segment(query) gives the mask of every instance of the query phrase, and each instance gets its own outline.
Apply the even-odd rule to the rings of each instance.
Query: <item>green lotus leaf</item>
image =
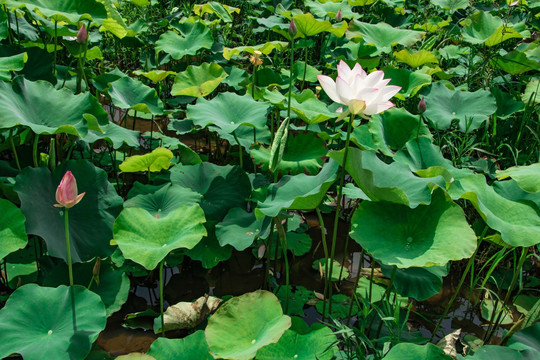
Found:
[[[465,9],[469,7],[470,6],[469,1],[469,0],[432,0],[432,4],[436,5],[448,11],[448,13],[452,14],[458,10],[459,9]]]
[[[312,91],[307,89],[300,94],[293,94],[291,100],[291,110],[301,119],[308,124],[317,124],[330,119],[336,118],[339,114],[329,110],[327,105],[318,99]],[[287,102],[288,98],[284,98],[287,99],[283,105],[283,109],[287,108]]]
[[[528,82],[524,92],[522,95],[522,101],[527,104],[531,103],[532,104],[536,104],[540,103],[540,96],[538,92],[540,88],[540,79],[532,79],[532,80]]]
[[[460,131],[465,132],[471,131],[479,128],[497,109],[496,101],[489,91],[485,90],[478,90],[474,92],[451,90],[447,88],[444,84],[438,82],[431,85],[431,89],[425,98],[427,109],[424,116],[431,120],[439,130],[444,130],[449,128],[453,120],[459,120],[459,127]]]
[[[380,301],[383,297],[386,291],[386,288],[370,280],[366,277],[361,277],[358,283],[358,287],[355,290],[355,294],[361,298],[366,300],[366,304],[369,299],[372,304]],[[371,293],[371,298],[369,297]]]
[[[26,360],[53,359],[84,359],[90,351],[92,344],[104,328],[106,323],[105,308],[99,296],[81,286],[68,287],[63,285],[56,288],[41,287],[35,284],[28,284],[19,288],[11,295],[6,304],[0,311],[0,357],[4,358],[13,353],[21,354]]]
[[[135,148],[140,147],[139,138],[139,132],[130,130],[116,124],[111,122],[107,125],[100,127],[101,131],[93,130],[89,130],[87,134],[81,139],[90,144],[92,144],[99,140],[104,140],[111,144],[114,149],[118,149],[124,144],[130,147]]]
[[[263,55],[269,55],[273,50],[282,51],[287,48],[289,44],[288,42],[276,41],[271,41],[263,44],[252,46],[243,46],[232,48],[224,47],[223,52],[223,57],[228,60],[230,60],[232,56],[238,55],[242,53],[242,52],[246,52],[252,54],[256,51],[260,51]]]
[[[170,177],[172,183],[188,188],[204,196],[203,197],[201,204],[207,219],[217,222],[223,220],[229,209],[237,207],[245,208],[246,200],[251,195],[251,185],[247,175],[239,166],[219,166],[205,161],[204,163],[195,165],[177,165],[170,169],[171,174]]]
[[[172,211],[182,205],[193,205],[199,203],[201,200],[202,196],[188,188],[172,184],[169,183],[152,193],[139,195],[127,200],[124,204],[124,208],[141,208],[147,211],[153,216],[159,215],[161,217],[167,216]]]
[[[357,13],[353,12],[351,7],[348,3],[348,0],[336,1],[330,1],[322,2],[310,0],[305,0],[304,3],[305,6],[309,7],[310,12],[317,17],[322,18],[328,17],[329,18],[334,18],[341,9],[342,17],[348,19],[355,18],[359,17]]]
[[[434,192],[430,205],[421,205],[413,209],[403,205],[394,204],[383,202],[362,202],[352,217],[352,223],[350,236],[376,258],[389,265],[395,265],[400,268],[432,266],[442,266],[452,260],[458,260],[471,257],[476,248],[476,236],[467,223],[463,211],[458,205],[447,199],[445,193],[439,189]]]
[[[134,352],[136,353],[131,353],[119,356],[114,359],[116,360],[156,360],[154,357],[143,353],[138,353]]]
[[[502,56],[498,56],[492,60],[492,64],[500,68],[510,74],[515,75],[530,71],[540,71],[540,66],[537,59],[529,59],[525,53],[521,51],[512,51]]]
[[[536,193],[540,192],[540,163],[536,163],[528,166],[517,166],[509,168],[505,170],[497,170],[497,179],[502,180],[510,177],[515,180],[520,187],[524,190],[530,193]]]
[[[52,173],[46,168],[25,168],[16,178],[15,190],[18,194],[21,201],[21,209],[27,220],[26,225],[27,233],[37,235],[43,238],[47,244],[49,255],[67,260],[63,208],[54,207],[56,189],[67,170],[71,171],[76,179],[79,192],[85,194],[80,203],[69,209],[71,256],[73,263],[89,260],[96,256],[107,257],[113,252],[114,248],[109,245],[114,221],[122,206],[122,199],[108,181],[107,173],[86,160],[70,160],[57,167]]]
[[[193,7],[193,12],[197,15],[202,17],[205,14],[214,14],[220,19],[226,23],[230,23],[234,21],[232,15],[235,13],[240,13],[240,9],[232,6],[222,4],[214,1],[209,1],[211,2],[205,4],[199,5]]]
[[[332,360],[337,348],[335,344],[337,340],[331,329],[323,324],[314,324],[311,328],[301,319],[294,317],[292,321],[292,326],[282,336],[277,343],[270,344],[258,350],[256,360],[274,360],[278,359],[297,360]],[[302,323],[297,325],[298,321]]]
[[[332,296],[332,309],[331,313],[328,313],[328,306],[326,309],[326,313],[334,319],[340,320],[348,318],[349,311],[351,304],[354,300],[350,297],[343,294],[337,294]],[[351,316],[355,316],[358,312],[359,309],[357,304],[354,301],[352,308]],[[317,311],[322,315],[324,303],[319,301],[316,305]]]
[[[26,0],[22,1],[16,0],[6,0],[7,6],[10,10],[23,7],[49,18],[56,20],[58,22],[67,22],[71,24],[75,24],[82,20],[92,20],[100,25],[108,17],[107,10],[102,1],[96,0],[73,0],[68,2],[61,0]]]
[[[153,172],[158,172],[162,170],[167,169],[172,165],[171,161],[173,157],[173,153],[168,149],[162,148],[158,148],[149,153],[142,155],[133,155],[126,159],[119,165],[119,169],[124,172],[144,172],[148,171]]]
[[[377,0],[348,0],[348,4],[351,6],[364,6],[373,4]]]
[[[487,224],[493,229],[501,233],[502,238],[504,242],[512,246],[532,246],[540,243],[540,219],[537,206],[531,204],[527,201],[530,194],[524,191],[514,199],[509,199],[495,191],[494,187],[487,185],[484,175],[477,174],[465,177],[456,182],[448,191],[454,200],[460,198],[469,200],[480,214]],[[503,184],[508,181],[500,183]]]
[[[287,140],[286,151],[275,171],[281,174],[291,174],[293,175],[301,173],[314,174],[322,167],[323,160],[327,153],[324,141],[311,132],[299,133],[293,136],[289,136]],[[269,169],[270,157],[270,149],[259,144],[257,144],[249,151],[255,164],[259,165],[265,171]]]
[[[259,203],[255,211],[257,217],[264,215],[272,217],[276,216],[283,209],[314,209],[320,204],[328,189],[335,180],[337,175],[338,165],[335,161],[331,161],[324,165],[319,174],[312,176],[301,174],[293,176],[285,176],[277,183],[271,185],[268,189],[268,194],[265,200]]]
[[[2,259],[11,253],[26,246],[28,239],[25,228],[25,221],[27,220],[19,208],[9,201],[4,199],[0,199],[0,213],[4,214],[0,220],[0,259]]]
[[[199,66],[195,66],[191,65],[187,67],[186,71],[177,74],[171,91],[171,95],[175,96],[186,95],[184,96],[200,97],[208,95],[213,92],[224,79],[228,77],[227,72],[219,65],[215,63],[204,63]]]
[[[329,273],[331,270],[331,281],[339,281],[345,279],[349,277],[349,272],[347,268],[341,265],[338,261],[334,260],[328,260],[329,267]],[[313,262],[312,268],[316,270],[320,273],[321,277],[326,277],[325,268],[325,259],[318,259]]]
[[[286,235],[287,245],[287,249],[292,252],[296,256],[300,256],[304,255],[308,253],[312,246],[312,240],[310,236],[306,233],[288,232]]]
[[[481,315],[484,320],[490,321],[490,319],[496,319],[499,315],[501,316],[499,322],[502,325],[509,325],[513,323],[513,319],[511,311],[508,307],[504,307],[501,303],[499,299],[495,300],[490,298],[486,296],[486,298],[482,299],[481,305],[480,307],[481,311]]]
[[[217,239],[215,226],[212,221],[205,223],[207,234],[196,246],[189,250],[185,251],[185,254],[193,260],[200,261],[204,269],[213,269],[219,262],[228,260],[232,254],[232,246],[228,245],[221,245]]]
[[[294,77],[298,80],[302,80],[310,82],[317,82],[318,80],[317,76],[323,73],[316,68],[310,65],[303,61],[296,61],[293,65],[293,69],[292,73]],[[290,72],[282,68],[282,74],[290,76]]]
[[[423,38],[425,32],[403,29],[395,28],[383,22],[375,24],[366,23],[355,20],[353,20],[348,28],[347,38],[352,39],[360,37],[363,39],[366,44],[370,44],[376,46],[377,50],[372,56],[380,55],[382,53],[389,53],[392,51],[392,47],[398,44],[406,47],[410,47]]]
[[[28,54],[25,52],[20,54],[4,57],[0,57],[0,80],[7,81],[11,80],[11,71],[19,71],[23,69],[28,59]]]
[[[44,80],[53,84],[57,83],[57,79],[53,74],[53,55],[37,47],[27,48],[20,46],[10,45],[4,44],[0,50],[0,56],[5,57],[9,57],[20,56],[25,53],[27,54],[27,58],[22,69],[18,71],[18,75],[23,75],[27,80],[31,81]]]
[[[236,129],[234,133],[239,141],[241,146],[247,151],[249,151],[252,145],[256,143],[269,144],[271,140],[271,135],[270,130],[266,124],[265,126],[259,127],[254,128],[249,126],[240,126]],[[233,134],[224,133],[218,127],[211,126],[210,130],[218,132],[220,137],[221,138],[228,141],[231,144],[236,144],[236,140]]]
[[[14,289],[26,284],[38,282],[38,275],[36,257],[37,246],[37,242],[31,241],[27,247],[16,251],[8,255],[4,258],[5,262],[5,270],[7,270],[8,284],[9,288]]]
[[[123,77],[110,84],[108,92],[114,105],[122,109],[131,109],[145,113],[150,113],[156,115],[162,114],[164,109],[162,103],[157,94],[156,90],[144,84],[138,80],[127,77]]]
[[[429,267],[413,267],[402,269],[397,268],[394,276],[394,285],[398,293],[406,297],[411,297],[418,301],[424,301],[441,291],[443,282],[443,277],[448,274],[448,266],[433,266]],[[381,264],[381,267],[384,275],[390,278],[394,267]]]
[[[540,323],[533,320],[533,325],[524,328],[517,332],[509,339],[508,344],[509,347],[514,349],[521,350],[530,350],[534,353],[538,353],[540,351],[540,347],[537,340],[540,334]]]
[[[373,151],[364,151],[354,148],[350,148],[345,168],[350,175],[355,181],[356,185],[373,201],[386,201],[394,203],[401,204],[414,208],[421,204],[429,204],[431,201],[432,193],[431,189],[436,186],[446,188],[446,183],[444,178],[438,174],[432,177],[421,178],[412,173],[407,164],[398,162],[394,162],[387,164],[380,160]],[[343,151],[338,152],[334,151],[329,154],[331,158],[341,163],[343,162]]]
[[[90,290],[100,296],[105,306],[107,318],[117,311],[118,311],[127,300],[130,289],[130,281],[126,273],[114,268],[109,259],[100,261],[99,282],[93,280]],[[42,285],[49,287],[54,287],[62,284],[69,285],[68,269],[66,264],[62,263],[50,269],[49,268],[43,269],[43,264],[41,269],[44,273]],[[87,287],[91,281],[94,267],[95,261],[90,262],[74,264],[73,267],[75,285],[81,285]]]
[[[114,238],[126,259],[132,260],[150,270],[154,269],[172,250],[183,248],[191,249],[207,234],[203,224],[206,220],[203,212],[199,205],[188,206],[182,205],[169,212],[167,216],[154,216],[144,209],[138,208],[127,208],[123,210],[115,221],[113,230]]]
[[[433,63],[437,64],[438,60],[434,53],[423,49],[418,51],[411,54],[406,48],[402,50],[394,53],[397,63],[404,63],[414,68],[420,67],[426,64],[433,64]]]
[[[170,75],[176,75],[177,73],[173,71],[169,71],[155,69],[150,71],[144,72],[146,71],[138,70],[134,71],[134,74],[146,77],[150,80],[155,83],[159,83],[165,79]]]
[[[398,86],[402,87],[398,94],[395,95],[396,98],[403,100],[415,96],[420,90],[429,85],[430,85],[432,80],[430,75],[425,74],[418,72],[413,72],[409,70],[405,69],[394,69],[388,68],[384,69],[385,77],[391,79],[389,84]]]
[[[266,115],[269,108],[268,104],[256,101],[248,95],[241,96],[235,93],[225,92],[227,93],[221,93],[211,100],[207,100],[200,97],[195,105],[188,105],[187,110],[187,118],[191,119],[195,125],[203,127],[210,125],[214,125],[220,129],[223,133],[233,133],[236,129],[242,125],[258,128],[266,126],[267,117]]]
[[[184,359],[210,360],[214,360],[214,358],[211,354],[205,338],[205,331],[199,330],[192,334],[180,339],[168,339],[162,337],[153,342],[147,354],[152,356],[157,360]]]
[[[473,14],[463,21],[462,20],[463,28],[462,30],[463,40],[472,44],[478,44],[483,43],[488,46],[493,46],[512,38],[524,38],[521,34],[503,22],[501,18],[494,16],[487,12],[480,11]]]
[[[221,306],[209,320],[205,332],[207,342],[211,351],[215,356],[228,359],[243,360],[252,359],[260,348],[272,343],[276,343],[287,329],[291,326],[291,318],[283,314],[282,309],[278,299],[271,292],[260,290],[234,297]]]
[[[287,292],[287,286],[283,285],[277,289],[277,293],[275,294],[281,303],[282,307],[284,307],[287,299],[287,293],[289,294],[288,309],[288,315],[297,315],[303,318],[306,316],[304,312],[304,308],[310,299],[315,298],[314,290],[309,290],[302,286],[295,286],[295,289]]]
[[[511,95],[497,88],[492,88],[491,91],[496,100],[497,106],[497,111],[495,114],[498,118],[502,119],[506,119],[515,113],[524,109],[525,105],[522,101],[519,100],[515,101]]]
[[[419,345],[412,343],[407,343],[403,342],[396,345],[387,353],[383,360],[416,360],[420,359],[425,360],[450,360],[453,358],[443,352],[444,351],[435,345],[430,343],[423,345]]]
[[[128,33],[128,29],[120,13],[119,13],[113,0],[96,0],[100,3],[103,4],[106,10],[107,14],[107,18],[103,22],[100,27],[100,31],[106,30],[110,32],[116,36],[121,39],[125,37]]]
[[[316,35],[322,32],[328,32],[333,34],[337,37],[342,37],[347,29],[347,22],[342,22],[334,24],[327,20],[323,20],[315,19],[311,13],[307,13],[305,14],[299,14],[292,17],[296,25],[297,31],[294,38],[304,38]],[[273,26],[272,30],[282,35],[288,39],[292,38],[287,28],[284,29],[279,26]]]
[[[258,237],[263,229],[263,224],[262,220],[257,220],[254,213],[249,213],[242,208],[231,208],[221,223],[216,224],[216,236],[221,246],[230,245],[234,247],[237,251],[242,251],[252,245],[256,237]]]
[[[108,125],[108,116],[95,98],[89,93],[75,95],[67,89],[55,90],[51,84],[43,81],[32,82],[19,77],[10,82],[0,82],[0,128],[10,128],[21,125],[31,128],[34,133],[50,135],[60,133],[65,133],[81,137],[85,136],[88,132],[89,125],[83,116],[90,113],[97,121],[98,125]]]
[[[526,350],[524,351],[502,346],[492,345],[485,345],[478,349],[473,355],[469,355],[463,358],[466,360],[532,360],[537,358],[534,351]]]
[[[161,35],[156,43],[156,50],[159,50],[169,54],[176,60],[180,60],[187,55],[196,55],[199,50],[204,49],[210,49],[213,43],[213,39],[208,27],[198,20],[197,22],[193,23],[186,22],[179,25],[182,36],[178,35],[175,31],[168,31]]]

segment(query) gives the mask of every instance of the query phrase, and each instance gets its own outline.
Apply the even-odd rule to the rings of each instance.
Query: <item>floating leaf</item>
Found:
[[[189,206],[183,205],[170,212],[167,216],[155,217],[145,210],[138,208],[127,208],[122,211],[116,220],[114,226],[114,238],[125,258],[132,260],[150,270],[154,269],[172,250],[182,248],[191,249],[199,242],[206,233],[206,230],[202,224],[206,221],[202,209],[197,205]]]
[[[209,320],[205,332],[207,342],[212,353],[217,357],[239,360],[245,360],[252,359],[260,348],[269,344],[277,342],[283,334],[291,325],[291,318],[283,314],[281,306],[277,298],[271,292],[259,290],[236,297],[234,297],[221,306]]]
[[[173,153],[169,149],[163,148],[157,148],[151,152],[144,155],[134,155],[128,158],[122,162],[119,166],[120,170],[124,172],[144,172],[148,171],[153,172],[158,172],[164,169],[168,169],[172,165],[171,161],[173,157]]]
[[[191,65],[187,67],[186,71],[177,74],[171,91],[171,95],[175,96],[186,95],[184,96],[200,97],[205,96],[214,91],[217,87],[228,75],[226,71],[219,65],[215,63],[204,63],[199,66],[195,66]]]
[[[419,345],[412,343],[408,343],[404,342],[396,345],[392,348],[390,350],[382,360],[416,360],[420,359],[425,360],[452,360],[452,358],[444,353],[444,351],[435,345],[430,343],[423,345]]]
[[[242,251],[252,245],[255,240],[255,238],[259,236],[263,227],[263,223],[262,220],[257,220],[254,213],[249,213],[242,208],[231,208],[221,223],[216,224],[216,236],[221,246],[230,245],[234,247],[237,251]]]
[[[470,257],[476,249],[476,236],[467,223],[463,211],[458,205],[447,199],[445,193],[441,190],[436,190],[433,195],[431,205],[421,205],[412,210],[406,206],[382,202],[362,202],[353,215],[350,236],[376,258],[389,265],[395,265],[401,268],[432,266],[441,266],[452,260],[458,260]]]
[[[104,328],[106,323],[105,308],[99,296],[81,286],[68,287],[63,285],[56,288],[41,287],[35,284],[29,284],[21,287],[14,292],[0,311],[0,357],[4,358],[14,353],[21,354],[26,360],[55,359],[84,359],[90,351],[92,344]]]

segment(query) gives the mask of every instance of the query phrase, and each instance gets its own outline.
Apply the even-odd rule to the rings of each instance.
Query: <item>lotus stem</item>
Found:
[[[291,108],[292,85],[293,83],[293,75],[294,55],[294,38],[291,38],[290,45],[291,43],[290,56],[290,70],[289,83],[288,102],[287,117],[290,118]]]
[[[282,223],[277,216],[273,218],[278,232],[278,236],[282,246],[285,265],[286,289],[286,298],[284,312],[288,313],[289,294],[290,290],[289,273],[289,267],[287,254],[287,250],[286,233]],[[277,249],[277,243],[276,246]]]
[[[239,149],[239,160],[241,169],[243,169],[243,156],[242,147],[238,138],[235,131],[233,131],[233,135],[238,145]]]
[[[332,262],[334,261],[338,227],[339,223],[339,213],[341,209],[342,191],[345,175],[345,170],[349,147],[350,140],[350,136],[352,131],[352,124],[354,120],[354,115],[352,113],[347,127],[347,131],[346,140],[343,159],[343,163],[340,170],[339,179],[339,184],[338,191],[336,199],[336,207],[334,221],[334,225],[332,237],[332,241],[330,257]],[[329,286],[329,313],[331,313],[332,307],[332,286]],[[326,274],[329,280],[331,282],[333,266],[329,266],[329,274]]]
[[[326,240],[326,230],[323,218],[320,209],[316,207],[316,211],[318,218],[319,222],[321,231],[321,239],[323,247],[325,258],[325,275],[328,274],[329,263],[329,259],[328,248]],[[327,295],[328,289],[330,282],[327,276],[325,276],[323,295],[324,296],[323,300],[323,304],[322,321],[325,321],[326,310],[327,300]]]
[[[163,281],[163,267],[164,263],[164,259],[160,262],[159,273],[159,283],[160,289],[159,287],[160,295],[160,304],[161,324],[161,336],[165,338],[164,314],[164,310],[163,301],[164,303],[163,294],[163,290],[164,286]]]
[[[19,161],[17,152],[15,146],[13,138],[13,128],[11,128],[10,131],[9,136],[12,149],[14,156],[14,157],[18,170],[21,170],[20,162]]]
[[[33,146],[33,157],[34,167],[38,167],[39,166],[38,159],[38,153],[37,155],[38,150],[39,134],[36,133],[35,136]]]
[[[64,208],[65,230],[66,246],[67,254],[68,272],[69,276],[70,286],[74,286],[73,275],[72,267],[71,252],[70,245],[69,224],[69,210],[68,208]]]

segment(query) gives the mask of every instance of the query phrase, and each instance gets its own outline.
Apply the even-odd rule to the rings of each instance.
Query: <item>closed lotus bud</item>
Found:
[[[76,41],[81,44],[86,43],[88,40],[88,33],[84,24],[83,24],[79,30],[76,37]]]
[[[419,114],[423,114],[426,110],[426,103],[424,97],[422,97],[418,104],[418,110]]]
[[[85,194],[86,193],[77,194],[78,191],[77,187],[76,180],[71,171],[67,171],[63,177],[56,191],[56,198],[57,204],[54,204],[55,207],[61,207],[70,208],[80,202]]]
[[[335,17],[335,20],[339,22],[340,21],[344,18],[343,17],[341,9],[339,9]]]
[[[288,31],[292,38],[293,37],[297,34],[297,28],[293,18],[291,21],[288,30]]]
[[[266,246],[264,244],[259,247],[257,252],[257,256],[259,260],[262,259],[266,251]]]
[[[101,261],[99,257],[97,257],[93,268],[92,275],[98,286],[99,286],[100,280],[99,282],[100,266],[100,261]]]

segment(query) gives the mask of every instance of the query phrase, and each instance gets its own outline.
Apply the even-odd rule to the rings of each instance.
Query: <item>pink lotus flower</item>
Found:
[[[77,194],[78,191],[77,187],[76,180],[71,171],[67,171],[63,177],[57,189],[56,194],[56,198],[57,204],[54,204],[55,207],[64,207],[69,209],[79,203],[85,194],[86,193]]]
[[[394,106],[389,100],[402,88],[398,86],[387,85],[391,79],[384,79],[384,72],[379,70],[373,72],[368,75],[358,63],[352,69],[342,60],[337,67],[338,71],[338,76],[335,82],[330,76],[318,75],[317,77],[322,87],[330,98],[334,101],[349,107],[348,112],[355,114],[360,114],[371,115],[379,113]]]

